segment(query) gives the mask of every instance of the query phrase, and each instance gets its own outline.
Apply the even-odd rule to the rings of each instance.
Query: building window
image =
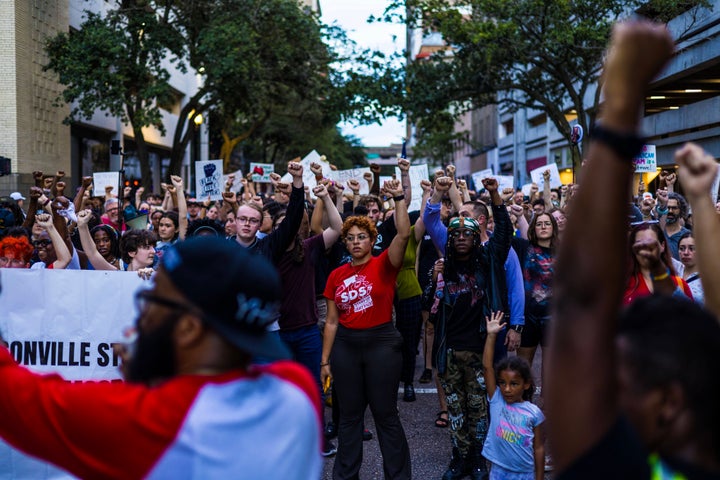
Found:
[[[541,114],[536,116],[529,119],[528,122],[529,127],[532,128],[540,126],[546,123],[547,123],[547,115],[544,113]]]

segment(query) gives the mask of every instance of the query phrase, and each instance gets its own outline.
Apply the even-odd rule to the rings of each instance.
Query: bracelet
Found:
[[[320,363],[321,368],[322,367],[331,365],[328,363]]]
[[[626,160],[632,159],[640,153],[645,142],[645,140],[634,133],[622,133],[605,128],[600,124],[596,123],[591,130],[590,137],[593,140],[604,144],[616,153],[621,159]]]
[[[656,210],[659,215],[661,216],[666,215],[669,211],[670,210],[666,207],[665,209],[660,209],[659,206],[656,206]]]
[[[652,276],[652,280],[656,282],[664,280],[670,277],[670,271],[668,268],[663,274],[657,275]]]
[[[405,195],[403,194],[402,194],[398,196],[394,196],[393,199],[396,203],[397,202],[401,201],[405,199]]]
[[[45,207],[52,201],[48,198],[45,202],[43,202],[42,206]]]

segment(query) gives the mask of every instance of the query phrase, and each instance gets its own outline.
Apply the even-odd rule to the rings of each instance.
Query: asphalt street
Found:
[[[408,403],[402,401],[402,383],[398,395],[398,407],[402,424],[407,437],[411,454],[413,479],[440,479],[448,466],[450,460],[451,448],[448,428],[438,428],[433,424],[440,408],[434,382],[430,384],[418,384],[417,380],[421,374],[423,365],[421,357],[418,356],[416,364],[415,385],[417,401]],[[382,458],[376,436],[374,435],[372,440],[364,442],[363,463],[360,472],[360,479],[383,479]],[[323,479],[331,479],[334,457],[328,457],[324,462]],[[375,429],[371,413],[368,408],[365,417],[366,428],[375,434]],[[541,353],[538,349],[533,367],[535,378],[539,379]],[[331,408],[325,407],[325,420],[331,419]],[[337,446],[337,439],[333,439],[333,443]]]

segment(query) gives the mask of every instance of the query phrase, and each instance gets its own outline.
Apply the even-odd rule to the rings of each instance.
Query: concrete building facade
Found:
[[[139,179],[140,174],[138,160],[133,154],[134,147],[132,129],[116,118],[97,110],[91,119],[78,121],[69,126],[62,123],[70,110],[67,105],[57,105],[56,100],[63,89],[52,72],[43,72],[42,68],[48,61],[44,48],[46,39],[60,33],[80,28],[87,10],[98,12],[117,7],[117,2],[101,0],[40,0],[32,2],[17,0],[0,3],[0,60],[4,68],[0,75],[0,155],[11,158],[11,175],[0,177],[0,192],[18,191],[25,192],[33,184],[31,172],[39,169],[46,173],[53,173],[59,170],[65,171],[71,186],[76,186],[82,176],[90,175],[94,172],[117,170],[120,166],[120,156],[110,154],[111,140],[120,140],[124,153],[126,178]],[[201,79],[192,72],[182,73],[168,63],[166,67],[171,74],[171,85],[175,91],[175,104],[163,105],[163,124],[167,133],[164,137],[157,128],[152,127],[144,129],[143,133],[149,145],[155,190],[159,192],[159,183],[168,166],[173,134],[181,107],[199,88]],[[207,122],[197,126],[196,138],[186,153],[182,176],[189,179],[191,159],[207,159]]]

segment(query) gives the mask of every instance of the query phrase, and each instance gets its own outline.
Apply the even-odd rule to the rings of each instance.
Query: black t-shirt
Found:
[[[657,461],[651,462],[649,454],[642,444],[636,432],[626,419],[620,417],[602,439],[564,471],[556,475],[555,480],[647,480],[676,478],[691,480],[702,480],[719,479],[720,475],[712,474],[680,461],[673,459],[661,459],[665,467],[679,476],[654,476],[651,467],[651,463],[657,466]]]
[[[445,287],[444,293],[452,306],[452,311],[446,320],[446,339],[448,348],[460,351],[466,351],[483,352],[485,336],[481,331],[480,321],[484,322],[483,313],[484,296],[486,291],[485,277],[476,278],[477,273],[470,268],[470,262],[456,261],[458,278],[454,281],[444,277]]]

